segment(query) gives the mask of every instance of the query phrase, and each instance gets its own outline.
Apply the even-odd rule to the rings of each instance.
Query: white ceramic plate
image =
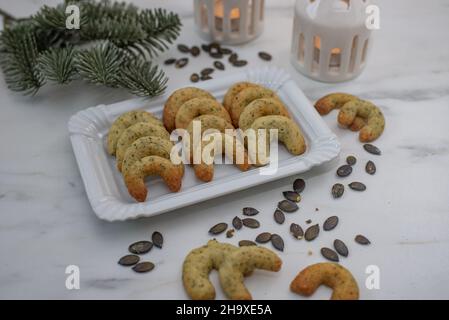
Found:
[[[151,112],[161,118],[164,103],[169,94],[150,101],[139,99],[128,100],[110,105],[101,105],[84,110],[72,116],[68,124],[72,145],[89,200],[94,211],[99,218],[109,221],[116,221],[156,215],[172,210],[281,178],[287,176],[304,172],[336,157],[340,151],[340,144],[300,89],[285,71],[275,68],[263,68],[244,71],[218,79],[202,82],[197,86],[210,92],[221,101],[227,89],[233,84],[239,81],[249,81],[261,84],[277,92],[304,133],[307,145],[307,152],[300,156],[294,156],[288,153],[283,145],[279,145],[279,166],[276,175],[261,175],[258,167],[242,173],[234,165],[215,165],[214,181],[203,183],[194,176],[193,169],[187,166],[181,189],[179,193],[171,193],[160,178],[149,178],[147,184],[149,191],[146,203],[137,203],[129,196],[121,175],[116,169],[115,158],[109,156],[106,150],[106,139],[108,130],[113,121],[122,113],[131,110],[141,108]]]

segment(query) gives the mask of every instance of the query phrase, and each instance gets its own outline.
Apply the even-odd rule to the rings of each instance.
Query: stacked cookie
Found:
[[[146,201],[147,191],[144,181],[145,177],[151,175],[160,175],[171,191],[176,192],[180,190],[182,178],[184,173],[184,168],[183,164],[175,165],[170,160],[170,155],[173,145],[170,139],[170,135],[160,120],[150,113],[142,110],[135,110],[123,114],[114,121],[109,131],[107,145],[108,151],[110,155],[115,155],[117,162],[117,169],[122,172],[128,191],[133,198],[140,202]]]

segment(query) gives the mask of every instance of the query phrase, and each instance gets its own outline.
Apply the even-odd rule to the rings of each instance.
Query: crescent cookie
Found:
[[[251,124],[258,118],[263,116],[272,115],[279,115],[291,118],[284,104],[277,99],[273,98],[263,98],[261,99],[257,99],[253,101],[248,105],[244,109],[240,116],[239,123],[239,128],[243,130],[250,128]]]
[[[249,163],[248,155],[243,145],[236,137],[222,133],[210,134],[210,140],[206,141],[202,141],[202,146],[201,150],[202,154],[201,163],[197,164],[194,164],[195,175],[201,180],[207,182],[211,181],[213,179],[214,171],[214,158],[216,154],[225,154],[230,159],[232,159],[233,163],[242,171],[247,171],[251,166]]]
[[[163,117],[163,122],[167,130],[170,132],[175,129],[175,121],[176,115],[180,107],[186,102],[191,99],[201,97],[215,99],[209,92],[198,88],[192,87],[185,87],[177,90],[173,92],[167,100],[164,106]]]
[[[164,180],[170,191],[175,192],[180,191],[183,173],[183,167],[180,165],[174,165],[170,160],[157,156],[147,156],[133,163],[125,173],[124,178],[129,194],[135,199],[140,202],[145,202],[148,192],[144,180],[146,176],[153,175],[158,175]]]
[[[199,116],[209,114],[218,116],[224,119],[229,122],[231,122],[230,116],[226,110],[219,102],[214,99],[206,98],[194,98],[182,104],[177,113],[175,120],[176,128],[180,128],[185,129],[193,119]]]
[[[159,137],[153,136],[146,136],[138,139],[132,143],[130,147],[127,148],[124,158],[121,164],[118,163],[118,169],[125,173],[134,162],[138,161],[147,156],[155,155],[163,158],[170,159],[170,155],[173,145],[170,141]]]
[[[359,140],[362,142],[370,142],[378,138],[382,134],[385,127],[385,119],[380,109],[370,102],[358,99],[360,100],[353,100],[346,103],[340,110],[338,117],[338,122],[343,126],[353,126],[354,123],[357,117],[362,118],[365,122],[359,133]]]
[[[116,156],[117,162],[117,166],[121,165],[125,155],[126,151],[131,144],[138,139],[145,136],[155,136],[170,141],[170,135],[164,127],[159,126],[155,126],[149,123],[144,122],[140,122],[133,125],[126,129],[122,134],[119,139],[117,143]]]
[[[108,138],[107,145],[109,155],[114,155],[116,151],[116,145],[119,138],[123,131],[132,125],[139,122],[148,122],[159,126],[163,126],[163,123],[153,115],[151,113],[141,110],[133,110],[125,113],[118,117],[112,124],[108,134]]]
[[[253,100],[264,98],[277,98],[276,94],[270,89],[258,86],[259,87],[251,87],[244,89],[239,93],[235,97],[232,104],[230,113],[234,126],[238,126],[239,120],[240,115],[246,106],[250,104]]]
[[[244,89],[251,87],[260,87],[259,85],[249,82],[238,82],[229,88],[226,93],[223,100],[223,105],[225,109],[226,109],[229,113],[234,99],[236,95],[242,91]]]
[[[333,289],[331,300],[355,300],[359,299],[359,289],[356,281],[350,272],[339,264],[333,263],[316,263],[318,264],[311,265],[302,270],[291,283],[290,286],[291,291],[305,296],[309,296],[313,294],[319,286],[323,284]]]
[[[198,300],[209,300],[215,298],[215,289],[209,279],[209,274],[212,269],[218,270],[221,287],[229,299],[236,300],[251,300],[252,296],[244,284],[244,277],[249,275],[256,269],[266,270],[276,272],[280,270],[282,263],[281,259],[272,251],[266,248],[256,246],[236,247],[232,245],[224,243],[220,243],[215,240],[210,240],[206,245],[192,250],[186,257],[183,264],[183,269],[182,276],[184,288],[191,299]]]
[[[298,125],[292,120],[288,118],[283,116],[272,115],[268,116],[261,117],[255,120],[251,126],[252,129],[256,131],[257,136],[257,130],[262,129],[278,129],[278,140],[282,141],[289,152],[295,155],[299,155],[305,153],[306,147],[305,140]],[[269,139],[267,139],[267,143],[269,143]]]
[[[349,94],[343,93],[332,93],[323,97],[316,102],[315,105],[316,110],[321,114],[319,115],[325,115],[327,114],[334,109],[338,109],[340,108],[346,103],[352,100],[356,100],[359,99],[355,96]]]

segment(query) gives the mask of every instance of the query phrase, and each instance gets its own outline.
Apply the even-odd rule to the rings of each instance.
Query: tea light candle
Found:
[[[223,31],[224,11],[224,5],[222,0],[215,0],[215,8],[214,12],[215,18],[215,25],[218,31]],[[240,18],[240,13],[239,8],[232,8],[229,16],[231,24],[231,32],[236,32],[239,30]]]

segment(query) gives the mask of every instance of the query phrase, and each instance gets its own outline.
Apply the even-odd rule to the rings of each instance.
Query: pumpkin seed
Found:
[[[134,265],[139,262],[140,258],[139,256],[135,255],[125,255],[118,261],[118,265],[119,264],[123,266],[130,266]]]
[[[323,226],[323,230],[325,231],[329,231],[335,228],[337,225],[339,221],[339,218],[336,216],[332,216],[328,218],[327,218],[324,223]]]
[[[279,224],[283,224],[285,220],[285,216],[283,212],[281,210],[277,209],[276,209],[274,213],[274,218],[275,222]]]
[[[241,220],[244,226],[251,228],[256,228],[260,227],[260,224],[258,220],[251,218],[246,218]]]
[[[336,252],[329,248],[325,247],[322,247],[320,251],[323,257],[331,261],[335,262],[339,262],[339,258]]]
[[[371,144],[364,144],[363,147],[367,152],[375,155],[381,155],[381,150],[377,147]]]
[[[214,61],[214,63],[213,64],[216,69],[221,70],[225,70],[225,67],[223,63],[219,61]]]
[[[178,46],[177,47],[180,52],[184,53],[188,53],[190,52],[190,48],[187,46],[183,44],[178,44]]]
[[[212,74],[214,71],[214,69],[212,68],[203,68],[205,69],[201,70],[200,74],[203,76]]]
[[[305,221],[307,223],[305,224],[310,224],[312,221],[313,220],[309,219]]]
[[[161,233],[157,231],[154,231],[152,235],[152,241],[155,246],[159,248],[162,248],[163,242],[163,237]]]
[[[310,241],[314,240],[319,234],[320,229],[318,224],[317,224],[308,228],[305,232],[305,240]]]
[[[357,160],[355,156],[348,156],[346,159],[347,164],[352,166],[356,164]]]
[[[178,69],[185,67],[188,63],[188,58],[182,58],[178,60],[177,60],[175,64],[175,68],[179,68]]]
[[[145,261],[147,262],[141,262],[137,264],[132,268],[135,272],[142,273],[148,272],[154,269],[155,265],[151,262]]]
[[[192,56],[197,57],[199,54],[200,56],[200,50],[198,46],[194,46],[190,49],[190,54],[191,52]]]
[[[232,54],[233,51],[231,49],[227,48],[220,48],[220,52],[225,55]]]
[[[232,64],[236,61],[238,60],[238,55],[236,53],[232,53],[229,58],[228,61]]]
[[[266,243],[270,241],[272,236],[271,233],[267,232],[263,232],[256,237],[255,241],[258,243]]]
[[[302,239],[304,235],[303,228],[302,230],[301,226],[295,223],[292,223],[290,226],[290,231],[295,238],[298,239]]]
[[[283,194],[286,199],[292,201],[296,202],[300,202],[301,200],[301,196],[295,191],[284,191]]]
[[[373,175],[376,173],[376,167],[373,161],[368,161],[366,164],[365,169],[368,174]]]
[[[240,241],[239,241],[238,245],[240,246],[238,247],[249,246],[256,246],[258,245],[254,242],[249,240],[242,240]]]
[[[210,50],[219,51],[221,50],[221,45],[217,42],[211,42],[209,45]]]
[[[176,58],[170,58],[164,61],[165,66],[166,65],[171,65],[175,63],[176,62]]]
[[[284,249],[284,242],[281,236],[277,234],[272,234],[271,238],[271,242],[274,248],[275,248],[280,251],[283,251]]]
[[[236,60],[238,61],[234,61],[233,64],[234,67],[241,67],[247,65],[248,62],[245,60]]]
[[[193,73],[190,77],[190,81],[194,83],[198,82],[200,80],[200,76],[196,73]]]
[[[341,165],[337,170],[337,172],[336,172],[339,177],[345,177],[349,176],[352,172],[352,167],[349,165]]]
[[[299,208],[297,204],[291,201],[287,200],[283,200],[279,202],[278,203],[278,208],[285,212],[287,212],[289,213],[297,211]]]
[[[208,52],[210,51],[210,46],[207,44],[202,44],[201,47],[203,51]]]
[[[353,182],[348,185],[352,190],[359,191],[364,191],[366,190],[366,186],[363,183],[359,182]]]
[[[355,242],[356,242],[362,245],[369,245],[371,243],[365,236],[361,235],[357,235],[355,238]]]
[[[209,75],[204,75],[199,78],[203,81],[204,81],[212,79],[213,78]]]
[[[223,223],[219,223],[210,228],[209,233],[213,235],[217,235],[223,232],[227,229],[228,225],[227,223],[221,222]]]
[[[265,52],[261,51],[263,52],[259,52],[258,54],[261,59],[266,61],[270,61],[272,58],[272,57],[269,53]]]
[[[243,207],[242,213],[243,211],[243,215],[249,216],[253,216],[258,214],[260,212],[256,209],[251,207],[245,207],[244,209]]]
[[[349,252],[348,253],[348,249],[344,242],[338,239],[336,239],[333,244],[335,249],[337,252],[339,254],[344,257],[347,257]]]
[[[210,55],[211,58],[217,59],[221,59],[223,58],[223,54],[220,52],[216,52],[210,51],[209,55]]]
[[[233,227],[237,230],[240,230],[241,229],[243,224],[241,219],[237,216],[235,216],[232,221],[232,223]]]
[[[229,229],[226,233],[226,237],[228,238],[232,238],[234,234],[235,230],[233,229]]]
[[[129,252],[133,253],[134,254],[144,254],[148,252],[152,249],[153,245],[153,243],[149,241],[139,241],[132,244],[128,247]]]
[[[333,198],[339,198],[343,195],[344,191],[344,186],[342,184],[338,183],[336,184],[334,184],[332,188],[332,192]]]
[[[305,188],[305,181],[302,179],[296,179],[293,184],[293,190],[297,192],[297,193],[301,193]]]

